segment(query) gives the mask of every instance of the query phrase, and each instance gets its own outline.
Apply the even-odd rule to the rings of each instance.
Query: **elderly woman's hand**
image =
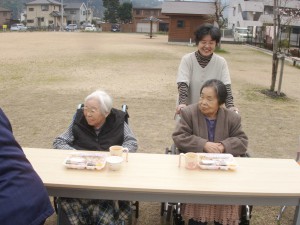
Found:
[[[224,144],[211,142],[206,142],[206,144],[204,146],[204,151],[208,153],[223,153],[225,150],[224,146],[222,145]]]

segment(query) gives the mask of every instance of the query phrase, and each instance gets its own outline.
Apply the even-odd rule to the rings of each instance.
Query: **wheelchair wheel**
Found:
[[[176,203],[178,204],[175,204],[172,212],[173,216],[173,225],[185,225],[185,223],[180,213],[180,203]]]

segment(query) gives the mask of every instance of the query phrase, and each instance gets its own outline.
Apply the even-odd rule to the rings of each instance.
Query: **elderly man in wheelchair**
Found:
[[[200,91],[200,96],[199,103],[193,104],[181,109],[180,115],[180,119],[172,136],[175,144],[180,152],[195,152],[218,153],[230,153],[234,156],[240,156],[245,154],[247,150],[248,139],[241,127],[241,117],[233,111],[227,109],[222,106],[225,102],[227,96],[226,87],[221,81],[213,79],[205,82]],[[183,217],[188,219],[188,225],[205,225],[209,222],[214,222],[215,225],[238,225],[240,222],[240,215],[241,207],[237,205],[213,205],[191,204],[182,204],[181,209],[181,213]]]
[[[127,113],[112,107],[112,98],[106,92],[98,90],[92,93],[85,98],[84,104],[77,111],[68,129],[54,140],[53,146],[57,149],[83,150],[106,151],[113,145],[121,145],[129,149],[130,152],[134,152],[138,149],[137,141],[127,122],[128,117]],[[90,199],[64,198],[62,197],[57,201],[63,217],[67,217],[63,223],[73,225],[88,225],[92,224],[113,225],[123,224],[131,214],[131,203],[128,201],[100,200]]]

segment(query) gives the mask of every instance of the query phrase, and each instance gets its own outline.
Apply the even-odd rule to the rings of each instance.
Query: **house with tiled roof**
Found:
[[[38,27],[38,28],[43,27],[58,27],[65,26],[66,24],[66,17],[67,16],[63,15],[63,22],[61,12],[62,3],[54,0],[35,0],[25,4],[26,6],[26,10],[27,26]]]
[[[64,6],[64,11],[67,18],[67,24],[76,24],[79,26],[84,22],[91,23],[92,21],[93,15],[91,10],[86,7],[85,3],[66,3]]]
[[[197,28],[204,23],[215,23],[215,17],[214,17],[216,10],[215,6],[213,2],[201,2],[181,1],[175,2],[163,2],[162,7],[162,14],[168,16],[170,19],[168,37],[168,42],[188,42],[194,39],[194,33]]]
[[[12,12],[11,10],[0,7],[0,27],[1,29],[3,25],[10,25],[10,22],[12,18]]]

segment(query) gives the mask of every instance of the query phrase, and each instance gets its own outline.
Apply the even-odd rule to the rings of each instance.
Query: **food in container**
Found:
[[[78,152],[74,152],[76,153],[72,153],[65,159],[64,164],[67,168],[79,169],[83,169],[100,170],[105,167],[106,161],[106,155],[101,153],[92,153]]]
[[[235,159],[232,154],[224,153],[225,154],[209,153],[199,153],[199,162],[198,164],[201,169],[212,170],[234,170],[238,167],[237,166]]]

